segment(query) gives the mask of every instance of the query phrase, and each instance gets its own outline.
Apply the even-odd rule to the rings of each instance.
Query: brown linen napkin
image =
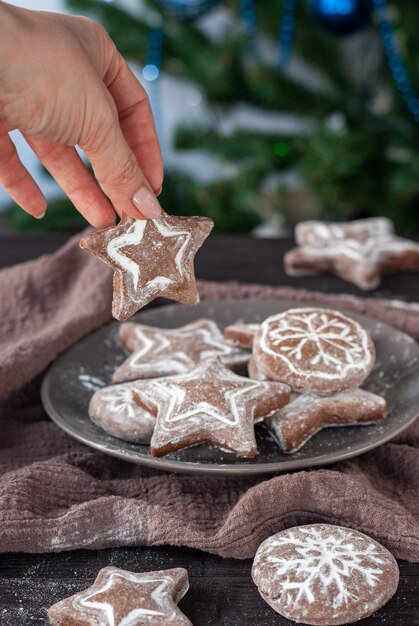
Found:
[[[92,450],[67,436],[48,419],[40,403],[39,393],[40,375],[57,355],[79,338],[110,319],[111,273],[104,265],[78,248],[78,240],[74,239],[56,254],[0,271],[0,551],[48,552],[73,549],[166,544],[188,546],[230,557],[243,558],[253,556],[258,545],[268,536],[289,526],[313,522],[335,523],[353,527],[365,532],[384,544],[399,558],[419,561],[419,422],[388,444],[358,458],[323,469],[285,474],[267,478],[221,478],[167,474],[122,462]],[[202,299],[219,299],[230,297],[285,298],[302,302],[310,300],[326,306],[343,305],[349,310],[367,313],[392,324],[419,339],[419,305],[384,300],[324,295],[296,289],[234,284],[200,282]]]

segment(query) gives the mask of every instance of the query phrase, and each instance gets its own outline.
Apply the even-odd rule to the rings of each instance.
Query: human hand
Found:
[[[0,183],[14,200],[31,215],[41,218],[46,210],[45,198],[37,185],[20,161],[13,143],[8,134],[10,130],[19,129],[40,160],[84,217],[93,225],[99,228],[113,224],[117,213],[125,212],[135,218],[157,218],[161,210],[156,195],[160,192],[163,176],[163,164],[148,97],[102,26],[88,18],[25,10],[0,2]],[[75,149],[76,144],[84,151],[92,166],[95,178],[89,172]]]

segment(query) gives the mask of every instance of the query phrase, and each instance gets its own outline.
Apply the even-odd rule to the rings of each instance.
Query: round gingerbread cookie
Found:
[[[337,311],[318,308],[298,308],[269,317],[261,325],[256,335],[253,346],[253,356],[256,367],[271,380],[277,380],[288,383],[296,392],[309,392],[320,395],[330,395],[359,387],[370,373],[375,361],[375,349],[372,340],[360,324]]]
[[[156,417],[139,405],[136,401],[133,391],[135,383],[129,382],[105,387],[95,392],[90,401],[88,410],[90,419],[98,426],[113,436],[123,440],[135,443],[149,443],[153,434],[156,421]]]
[[[369,537],[355,530],[327,524],[314,524],[289,529],[272,536],[262,543],[256,553],[252,570],[252,578],[265,601],[282,616],[299,623],[317,626],[333,626],[351,623],[369,616],[387,603],[397,590],[399,579],[399,570],[395,559],[387,549]]]

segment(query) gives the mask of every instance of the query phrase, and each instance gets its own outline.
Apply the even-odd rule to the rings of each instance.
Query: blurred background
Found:
[[[419,99],[414,87],[419,88],[419,68],[417,27],[419,20],[418,0],[401,0],[387,4],[387,0],[32,0],[13,2],[26,8],[72,12],[92,16],[105,26],[149,93],[165,160],[166,175],[161,200],[168,213],[203,214],[214,218],[218,232],[251,232],[262,237],[287,233],[299,220],[315,218],[342,220],[383,214],[393,219],[400,234],[419,234],[419,156],[416,148],[419,137]],[[74,231],[86,224],[42,168],[17,132],[12,133],[22,159],[49,199],[49,209],[44,220],[34,220],[12,204],[0,188],[1,221],[11,230]]]

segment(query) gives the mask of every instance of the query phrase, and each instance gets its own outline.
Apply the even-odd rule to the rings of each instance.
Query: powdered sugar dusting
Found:
[[[172,602],[168,602],[168,591],[172,582],[172,577],[157,574],[148,576],[144,574],[135,574],[130,572],[116,571],[110,570],[102,584],[97,586],[95,589],[75,596],[73,603],[74,607],[83,611],[83,608],[93,609],[97,611],[100,626],[137,626],[145,619],[156,617],[164,617],[168,619],[175,616],[175,611]],[[114,583],[116,578],[122,578],[123,580],[142,585],[152,584],[155,588],[150,595],[158,610],[147,608],[134,608],[117,624],[115,620],[114,607],[110,604],[104,601],[98,601],[94,599],[97,595],[105,593],[111,589]]]
[[[127,256],[122,251],[123,248],[133,244],[138,244],[142,241],[147,223],[146,220],[133,220],[130,226],[125,233],[109,241],[107,248],[108,253],[111,259],[124,270],[127,272],[131,279],[134,292],[137,291],[140,271],[138,264]]]
[[[132,353],[128,358],[115,372],[113,376],[114,382],[172,375],[186,373],[206,358],[218,357],[229,367],[239,367],[245,365],[249,357],[249,352],[240,349],[227,343],[216,323],[211,320],[203,319],[176,329],[161,329],[143,325],[130,323],[123,324],[121,328],[121,341]]]
[[[350,369],[361,366],[366,372],[372,360],[367,333],[357,323],[348,324],[348,319],[340,314],[320,309],[296,309],[270,318],[262,326],[261,343],[265,351],[286,361],[288,367],[295,372],[306,366],[303,362],[303,349],[308,342],[314,345],[314,356],[308,360],[307,370],[315,370],[318,377],[331,379],[336,377],[343,378]]]
[[[186,229],[176,228],[173,224],[169,226],[164,216],[153,220],[133,220],[126,232],[110,240],[107,246],[107,250],[111,259],[125,271],[130,278],[132,288],[130,295],[139,302],[143,300],[146,294],[158,291],[163,291],[175,282],[173,276],[158,275],[154,277],[146,284],[140,283],[140,275],[141,269],[138,263],[124,253],[123,249],[131,245],[140,245],[144,238],[147,229],[155,227],[163,238],[176,238],[181,240],[181,244],[175,256],[175,264],[181,280],[183,280],[187,271],[186,261],[188,257],[188,252],[192,237],[192,232]],[[155,245],[162,244],[158,240]]]
[[[353,426],[359,424],[364,425],[374,423],[384,418],[387,413],[387,404],[383,398],[370,392],[360,389],[356,389],[329,397],[321,397],[310,394],[295,395],[290,403],[275,413],[266,420],[266,425],[285,453],[293,453],[301,448],[314,435],[325,427],[332,427]]]
[[[182,568],[177,568],[146,573],[134,573],[110,566],[100,571],[93,585],[85,590],[52,606],[48,612],[51,624],[57,626],[66,623],[93,623],[98,626],[141,626],[145,624],[170,623],[179,626],[191,626],[190,621],[178,608],[176,603],[184,596],[188,589],[188,580],[187,571]]]
[[[292,250],[286,254],[284,259],[287,274],[294,275],[321,274],[327,272],[332,272],[365,290],[376,288],[380,282],[381,273],[409,269],[419,269],[419,243],[395,236],[393,222],[384,218],[376,218],[344,223],[333,223],[314,221],[301,222],[296,229],[296,238],[299,247]]]
[[[123,214],[120,224],[85,235],[80,241],[80,246],[98,256],[114,270],[114,289],[112,309],[114,317],[120,320],[127,319],[141,308],[157,297],[163,295],[187,304],[196,304],[199,300],[195,280],[193,262],[195,254],[213,227],[212,220],[202,217],[181,217],[169,216],[163,212],[159,218],[150,220],[136,220]]]
[[[81,373],[78,378],[83,387],[91,391],[96,391],[104,386],[103,380],[93,376],[87,374]]]
[[[124,383],[103,388],[95,392],[89,403],[89,415],[93,422],[115,437],[136,443],[149,443],[155,426],[156,418],[136,402],[133,391],[133,383]]]
[[[194,371],[187,374],[142,382],[134,383],[135,393],[139,402],[147,407],[155,407],[157,414],[157,421],[151,443],[151,452],[157,455],[199,443],[211,443],[223,449],[230,450],[241,456],[254,456],[256,452],[254,421],[258,421],[289,400],[289,387],[280,384],[254,381],[236,375],[226,368],[216,359],[208,359]]]

